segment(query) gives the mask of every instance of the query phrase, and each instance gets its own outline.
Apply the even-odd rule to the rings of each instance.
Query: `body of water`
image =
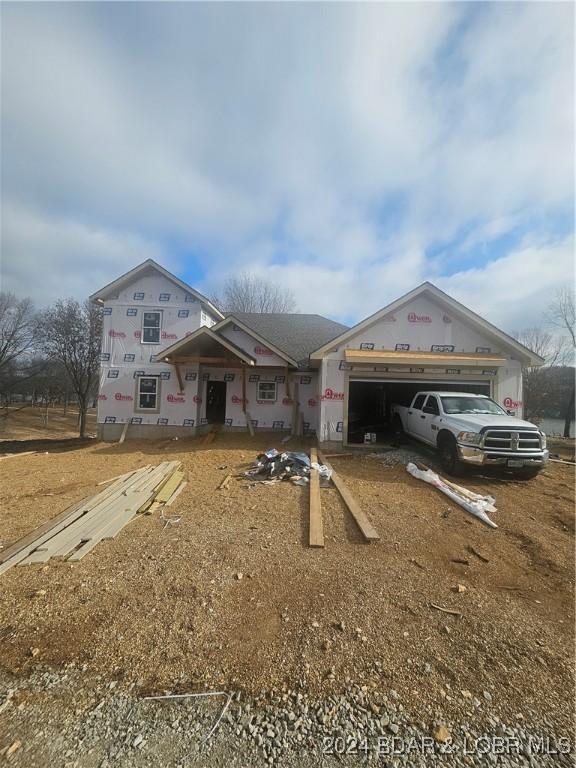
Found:
[[[564,420],[555,418],[543,418],[539,424],[540,429],[547,435],[552,436],[562,436],[564,431]],[[570,437],[574,437],[575,433],[575,422],[572,420],[570,430]]]

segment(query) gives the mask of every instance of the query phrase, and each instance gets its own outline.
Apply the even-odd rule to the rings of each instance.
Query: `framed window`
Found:
[[[159,388],[160,388],[158,376],[141,376],[137,382],[137,410],[155,411],[159,411]]]
[[[429,395],[425,406],[422,410],[426,413],[434,415],[439,415],[439,408],[437,400],[435,396]]]
[[[421,410],[425,400],[426,396],[422,394],[417,397],[412,406],[415,410]]]
[[[275,402],[277,399],[277,386],[276,382],[271,382],[259,381],[257,389],[257,400],[266,401],[270,401]]]
[[[145,311],[143,314],[141,342],[147,344],[160,344],[161,322],[161,317],[162,313],[159,311]]]

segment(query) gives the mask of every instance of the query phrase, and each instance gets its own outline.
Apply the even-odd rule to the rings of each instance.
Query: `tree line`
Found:
[[[73,299],[59,300],[49,308],[37,311],[30,298],[19,298],[12,293],[0,292],[0,405],[6,405],[13,395],[23,396],[46,405],[57,402],[67,405],[71,397],[79,408],[79,436],[85,436],[87,410],[97,395],[102,323],[102,307]],[[566,288],[560,290],[542,318],[542,324],[513,333],[515,338],[544,359],[544,366],[527,366],[523,372],[524,418],[536,420],[546,417],[561,417],[564,421],[564,436],[569,437],[575,402],[574,360],[576,345],[574,291]],[[225,283],[222,296],[213,300],[225,312],[291,312],[295,306],[294,297],[289,291],[270,282],[249,274],[230,277]]]
[[[528,328],[513,334],[516,339],[544,359],[544,366],[526,366],[523,371],[523,389],[524,417],[529,420],[537,420],[547,417],[560,418],[564,421],[563,430],[564,437],[570,437],[570,429],[575,417],[575,381],[576,323],[574,289],[566,287],[558,291],[553,300],[541,318],[542,322],[540,326]]]
[[[86,434],[86,413],[97,396],[102,322],[102,308],[87,301],[81,303],[74,299],[59,300],[49,308],[36,310],[30,298],[19,298],[11,292],[0,292],[0,404],[7,405],[15,395],[31,399],[34,404],[43,404],[47,410],[49,404],[63,403],[65,408],[71,400],[76,403],[79,413],[78,425],[81,438]]]

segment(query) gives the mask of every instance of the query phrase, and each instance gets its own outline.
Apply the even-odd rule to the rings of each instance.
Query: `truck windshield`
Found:
[[[506,411],[491,399],[474,397],[459,396],[441,397],[444,412],[447,414],[486,414],[507,415]]]

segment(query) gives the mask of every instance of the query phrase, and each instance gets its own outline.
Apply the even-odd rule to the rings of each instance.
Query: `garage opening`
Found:
[[[409,406],[416,392],[426,390],[466,392],[490,396],[490,384],[486,382],[475,382],[415,381],[378,381],[367,379],[363,380],[350,380],[349,385],[348,412],[348,444],[387,444],[393,439],[390,414],[391,406],[396,404]]]

